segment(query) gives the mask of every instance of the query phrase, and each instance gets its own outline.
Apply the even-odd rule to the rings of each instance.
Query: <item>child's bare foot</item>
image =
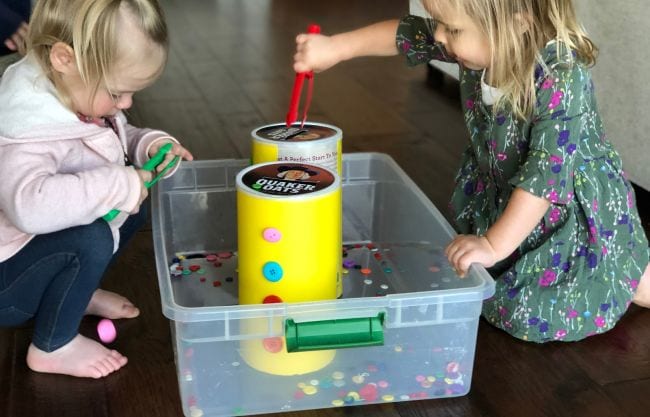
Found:
[[[109,291],[98,289],[94,292],[85,312],[87,314],[95,315],[110,319],[133,318],[138,316],[140,312],[138,308],[133,305],[128,299],[118,294]]]
[[[636,304],[642,307],[650,308],[650,263],[646,268],[646,269],[643,275],[640,279],[634,297],[632,301]]]
[[[81,335],[77,335],[71,342],[52,352],[45,352],[37,348],[32,344],[28,347],[27,360],[28,367],[36,372],[63,374],[72,376],[98,378],[104,377],[124,366],[128,359],[115,350],[110,350],[98,343]]]

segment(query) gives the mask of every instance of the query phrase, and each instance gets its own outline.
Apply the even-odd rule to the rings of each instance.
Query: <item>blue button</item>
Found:
[[[265,263],[263,267],[263,274],[266,279],[272,282],[276,282],[280,280],[283,276],[283,272],[282,268],[279,263],[272,261],[268,261],[270,262]]]

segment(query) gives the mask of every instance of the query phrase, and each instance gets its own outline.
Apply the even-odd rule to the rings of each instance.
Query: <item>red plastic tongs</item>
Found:
[[[286,126],[289,127],[294,123],[295,123],[298,117],[298,109],[303,85],[306,77],[309,81],[307,95],[304,106],[303,118],[300,127],[302,128],[307,118],[307,113],[311,102],[313,89],[313,83],[314,75],[313,71],[297,73],[296,74],[290,101],[289,110],[286,116]],[[306,33],[313,34],[319,34],[321,30],[319,25],[314,24],[310,24]]]

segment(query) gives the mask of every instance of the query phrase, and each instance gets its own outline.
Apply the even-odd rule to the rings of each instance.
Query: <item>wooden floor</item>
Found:
[[[284,119],[293,78],[291,66],[294,35],[312,22],[320,23],[327,34],[407,13],[407,0],[162,0],[171,30],[172,48],[167,71],[156,85],[139,95],[129,117],[135,125],[163,128],[177,137],[200,159],[248,158],[250,147],[249,134],[252,128]],[[578,343],[537,345],[518,341],[480,321],[472,389],[465,397],[290,413],[284,416],[378,416],[382,417],[461,416],[650,416],[650,311],[632,307],[613,331]],[[24,360],[32,328],[0,329],[0,416],[113,417],[148,416],[182,416],[168,320],[162,315],[155,271],[151,227],[139,232],[119,262],[108,273],[103,287],[124,294],[141,307],[142,315],[136,319],[119,321],[115,348],[129,357],[129,364],[118,373],[98,381],[30,372]],[[454,82],[450,79],[436,88],[426,85],[426,68],[407,69],[400,58],[358,60],[317,75],[310,120],[333,123],[344,130],[344,151],[378,151],[390,154],[441,210],[445,209],[459,157],[467,139]],[[91,337],[97,318],[85,318],[81,331]],[[645,199],[641,210],[646,219],[650,218],[650,207]]]

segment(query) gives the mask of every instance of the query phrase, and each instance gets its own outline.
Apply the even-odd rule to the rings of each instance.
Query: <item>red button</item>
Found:
[[[263,303],[265,304],[270,303],[281,303],[283,302],[281,298],[279,296],[275,295],[268,295],[263,299]]]
[[[263,345],[265,350],[271,353],[277,353],[281,351],[283,347],[283,343],[282,338],[278,337],[269,337],[271,338],[267,338],[263,339]]]

